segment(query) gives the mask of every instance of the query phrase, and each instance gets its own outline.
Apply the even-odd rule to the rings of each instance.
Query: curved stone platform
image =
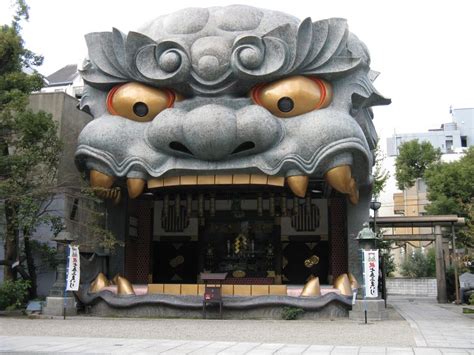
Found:
[[[81,289],[76,294],[80,301],[87,306],[91,314],[99,316],[144,317],[169,317],[202,318],[202,296],[179,296],[163,294],[131,295],[117,295],[110,291],[103,291],[90,294],[87,290]],[[223,312],[224,318],[233,319],[247,319],[251,318],[272,319],[281,319],[281,312],[284,307],[296,307],[304,309],[303,319],[314,319],[344,317],[348,317],[348,313],[351,307],[351,299],[334,293],[330,293],[319,297],[297,297],[269,295],[271,296],[231,297],[223,297]],[[208,307],[208,317],[213,318],[218,316],[217,307]]]

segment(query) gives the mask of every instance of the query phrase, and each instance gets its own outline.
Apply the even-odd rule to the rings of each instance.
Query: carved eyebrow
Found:
[[[327,79],[346,75],[362,65],[368,65],[370,60],[362,43],[354,36],[350,37],[346,19],[334,18],[313,22],[308,18],[301,22],[297,30],[289,24],[284,24],[260,36],[250,34],[238,36],[234,41],[230,61],[230,69],[219,78],[211,82],[204,81],[194,72],[191,64],[189,48],[178,39],[156,42],[147,36],[136,32],[130,32],[126,35],[114,28],[112,32],[89,33],[86,37],[90,60],[80,72],[87,85],[106,91],[118,83],[136,81],[158,87],[168,86],[173,87],[179,86],[187,91],[208,96],[247,90],[256,83],[274,80],[295,74],[317,75]]]

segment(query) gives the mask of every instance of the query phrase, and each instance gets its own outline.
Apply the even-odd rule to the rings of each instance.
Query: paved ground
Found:
[[[474,349],[474,318],[461,314],[462,306],[458,306],[450,304],[442,305],[424,300],[408,299],[399,298],[391,301],[391,303],[397,310],[409,323],[413,330],[413,333],[417,346],[448,347],[456,347],[470,349]]]
[[[407,322],[392,311],[390,320],[366,325],[348,320],[322,321],[256,321],[161,319],[102,319],[83,317],[67,319],[33,319],[0,317],[0,351],[6,352],[89,353],[107,353],[124,352],[128,353],[201,354],[386,354],[474,354],[474,320],[460,313],[461,306],[440,305],[422,300],[393,299],[391,302],[397,311],[405,317]]]

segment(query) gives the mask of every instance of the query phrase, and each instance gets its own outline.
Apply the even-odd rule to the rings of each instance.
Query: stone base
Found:
[[[351,311],[349,311],[349,319],[359,321],[365,321],[365,310],[367,310],[367,320],[373,321],[378,320],[388,320],[388,312],[385,307],[385,303],[383,299],[373,299],[369,300],[356,300],[356,302],[353,306]]]
[[[64,306],[66,306],[66,316],[72,316],[77,315],[76,302],[74,297],[46,297],[46,306],[43,308],[42,313],[43,315],[52,316],[63,316]]]
[[[193,318],[198,319],[203,318],[202,309],[190,309],[174,307],[163,305],[158,305],[142,304],[131,307],[123,308],[118,308],[112,307],[102,300],[100,300],[88,307],[88,313],[95,316],[108,317],[127,317],[160,318]],[[282,314],[283,306],[258,306],[248,309],[226,309],[224,305],[222,319],[267,319],[282,320]],[[337,302],[332,302],[321,309],[317,310],[307,310],[297,319],[308,320],[312,320],[342,318],[348,318],[348,307]],[[219,319],[218,306],[214,305],[208,305],[206,314],[208,319]]]

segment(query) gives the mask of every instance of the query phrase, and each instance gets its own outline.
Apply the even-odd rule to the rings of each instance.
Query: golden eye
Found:
[[[255,103],[264,107],[270,111],[274,115],[280,117],[291,117],[303,114],[318,109],[326,108],[331,103],[332,97],[332,87],[328,82],[314,77],[295,76],[289,78],[283,79],[267,84],[261,84],[252,89],[251,96]]]
[[[173,91],[166,89],[160,89],[151,87],[138,83],[134,82],[116,86],[109,91],[107,98],[107,108],[110,113],[114,115],[118,115],[139,122],[146,122],[150,121],[159,113],[165,109],[171,107],[175,100],[175,95]]]

